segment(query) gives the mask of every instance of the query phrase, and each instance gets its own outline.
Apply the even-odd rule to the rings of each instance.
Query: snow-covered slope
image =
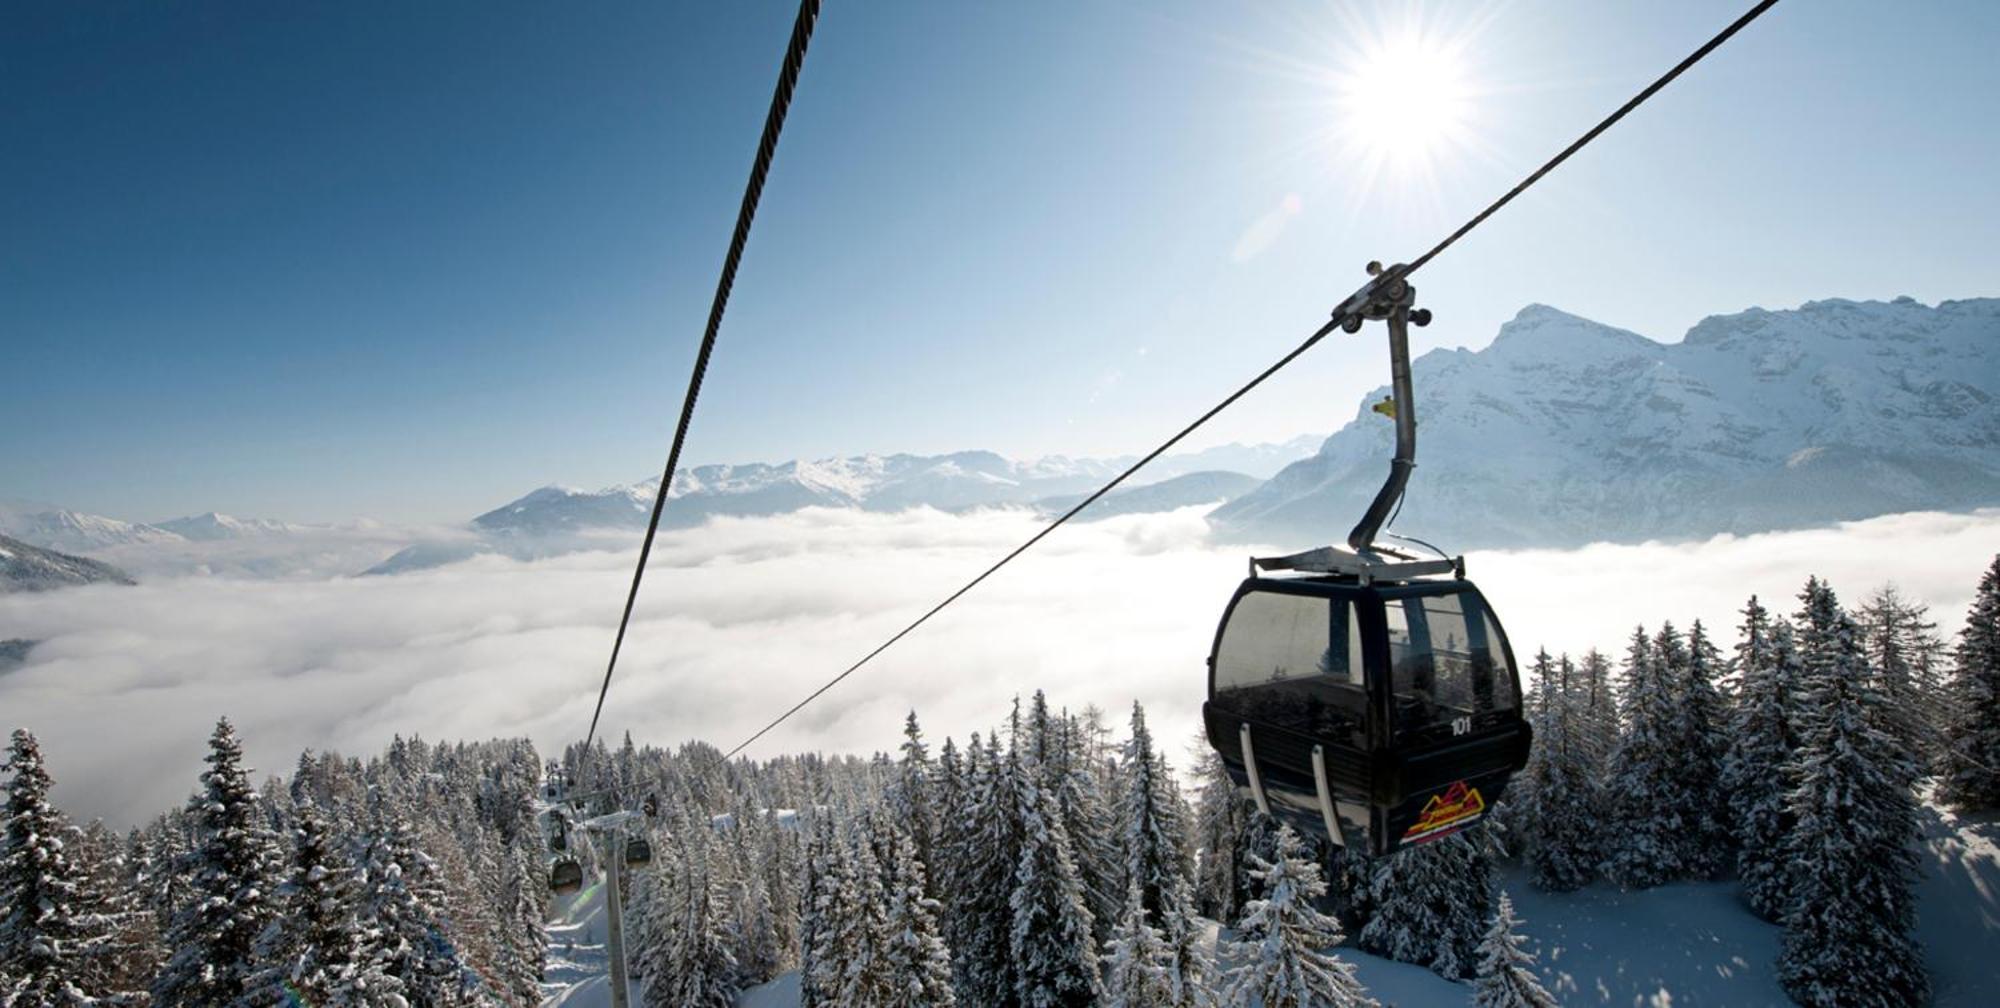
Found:
[[[5,535],[0,535],[0,593],[23,591],[42,591],[96,583],[133,584],[133,580],[117,568],[98,561],[37,547]]]
[[[1547,545],[1760,531],[1924,509],[1964,509],[2000,501],[2000,299],[1948,301],[1932,308],[1906,298],[1890,302],[1818,301],[1787,311],[1754,310],[1703,320],[1679,343],[1666,345],[1536,304],[1522,310],[1483,351],[1433,350],[1414,362],[1420,424],[1416,470],[1399,526],[1452,547]],[[1326,440],[1317,455],[1287,467],[1263,486],[1212,513],[1217,528],[1233,537],[1299,543],[1338,540],[1359,515],[1387,472],[1393,425],[1366,408],[1388,392],[1385,387],[1366,396],[1355,420]]]
[[[67,510],[50,510],[16,515],[0,526],[0,531],[33,545],[66,552],[82,553],[131,544],[176,542],[184,539],[181,535],[158,526],[127,522],[112,518]]]

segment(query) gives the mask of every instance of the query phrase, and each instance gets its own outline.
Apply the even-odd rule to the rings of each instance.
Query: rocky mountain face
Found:
[[[1413,362],[1419,424],[1417,465],[1397,527],[1455,550],[1477,546],[1557,546],[1764,531],[1922,509],[1967,509],[2000,501],[2000,299],[1948,301],[1932,308],[1903,297],[1893,302],[1817,301],[1789,311],[1753,310],[1705,319],[1676,344],[1664,344],[1536,304],[1521,311],[1485,350],[1433,350]],[[1367,396],[1353,421],[1326,440],[1318,452],[1211,514],[1224,537],[1303,546],[1341,541],[1388,473],[1393,424],[1366,408],[1387,394],[1386,386]]]
[[[0,535],[0,592],[41,591],[95,583],[134,584],[133,580],[118,568],[101,562],[38,547],[5,535]]]

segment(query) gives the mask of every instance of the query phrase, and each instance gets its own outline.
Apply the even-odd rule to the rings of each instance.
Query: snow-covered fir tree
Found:
[[[500,894],[504,925],[500,948],[500,979],[510,1002],[527,1004],[540,997],[548,944],[547,915],[549,904],[549,891],[540,851],[524,829],[509,841],[505,850],[505,873]]]
[[[1801,672],[1790,623],[1782,617],[1774,619],[1753,595],[1744,607],[1735,658],[1736,700],[1730,715],[1727,748],[1719,776],[1738,844],[1736,863],[1744,900],[1754,912],[1772,922],[1781,920],[1787,904],[1785,840],[1792,830],[1786,802],[1792,786]]]
[[[1944,800],[1966,810],[2000,809],[2000,557],[1996,557],[1981,579],[1960,635],[1949,692],[1952,713],[1945,734],[1939,796]]]
[[[1687,875],[1683,853],[1689,807],[1680,768],[1681,717],[1676,708],[1676,680],[1685,677],[1686,650],[1677,632],[1668,624],[1651,640],[1642,627],[1634,632],[1625,667],[1623,731],[1613,752],[1606,782],[1605,875],[1623,888],[1646,888]]]
[[[893,990],[889,958],[890,938],[884,870],[874,844],[875,825],[871,815],[862,819],[848,837],[850,903],[834,927],[843,934],[838,943],[845,956],[838,1003],[863,1008],[890,1004]]]
[[[1554,892],[1581,888],[1595,876],[1602,825],[1599,820],[1602,796],[1587,745],[1584,716],[1585,693],[1573,679],[1577,673],[1566,655],[1548,672],[1551,678],[1537,732],[1534,758],[1521,788],[1535,809],[1534,834],[1526,856],[1536,885]]]
[[[1479,961],[1474,986],[1474,1003],[1477,1008],[1557,1008],[1558,1003],[1542,985],[1534,969],[1535,957],[1523,948],[1524,938],[1516,933],[1519,922],[1514,913],[1510,897],[1501,893],[1493,920],[1478,949]]]
[[[90,955],[109,937],[106,922],[87,910],[89,867],[77,861],[73,845],[80,836],[47,800],[51,783],[36,739],[26,730],[14,731],[4,769],[9,775],[4,836],[0,836],[0,1004],[27,1006],[93,1006],[106,991],[86,989]]]
[[[803,903],[799,932],[801,1008],[820,1008],[831,1004],[839,989],[838,972],[841,951],[837,946],[833,918],[843,910],[844,864],[839,860],[831,815],[815,814],[810,818],[806,873],[801,895]]]
[[[928,866],[934,859],[933,846],[939,831],[935,771],[915,711],[907,714],[896,778],[888,793],[888,804],[892,813],[907,831],[915,846],[918,860]]]
[[[1000,770],[1015,779],[1013,789],[1021,827],[1018,857],[1009,904],[1011,911],[1010,950],[1017,1002],[1025,1008],[1078,1007],[1094,1004],[1100,994],[1099,961],[1092,932],[1094,923],[1074,858],[1072,846],[1055,797],[1040,785],[1032,752],[1015,754]]]
[[[948,1008],[956,1004],[950,957],[938,926],[939,903],[926,895],[927,885],[913,838],[902,829],[899,821],[880,822],[889,856],[884,867],[887,902],[885,973],[887,980],[887,1004],[912,1008]]]
[[[177,908],[166,940],[174,953],[152,989],[157,1008],[214,1008],[247,1003],[261,966],[257,953],[259,938],[278,915],[274,882],[283,860],[242,764],[242,747],[228,719],[220,720],[210,740],[209,769],[201,775],[203,789],[192,798],[188,811],[196,836],[189,867],[190,891],[186,902]]]
[[[150,999],[148,989],[166,957],[156,919],[137,884],[133,856],[138,846],[136,830],[123,841],[97,820],[82,830],[77,859],[86,871],[82,912],[97,928],[96,940],[91,941],[85,955],[82,989],[97,993],[106,1003],[121,1006],[142,1005]]]
[[[1223,1003],[1231,1008],[1358,1008],[1375,1005],[1348,965],[1326,951],[1343,940],[1338,921],[1317,911],[1314,904],[1327,890],[1317,865],[1302,853],[1302,845],[1289,826],[1280,826],[1276,834],[1276,849],[1270,861],[1251,854],[1251,870],[1260,887],[1260,897],[1248,903],[1231,953],[1238,963],[1230,972]]]
[[[1195,778],[1200,782],[1193,839],[1198,851],[1194,890],[1198,912],[1217,920],[1236,920],[1243,902],[1236,881],[1245,874],[1237,859],[1240,844],[1248,825],[1250,807],[1228,775],[1225,766],[1203,736],[1198,736],[1193,747],[1196,753]]]
[[[1535,742],[1522,769],[1513,779],[1487,818],[1489,829],[1497,830],[1510,853],[1529,857],[1538,842],[1541,813],[1540,802],[1550,748],[1546,741],[1551,732],[1550,722],[1555,717],[1560,685],[1553,658],[1546,649],[1539,649],[1527,670],[1530,683],[1524,702],[1523,714],[1532,731]]]
[[[742,989],[726,912],[728,883],[726,857],[712,829],[698,825],[681,831],[684,840],[680,863],[686,878],[675,888],[680,900],[678,920],[667,943],[666,962],[648,973],[646,999],[653,1008],[729,1008]],[[829,1004],[855,1003],[843,999],[846,988],[836,982]],[[838,968],[839,963],[830,960],[821,964]],[[618,866],[609,864],[604,870],[617,870]]]
[[[1688,877],[1707,880],[1720,872],[1732,860],[1733,850],[1726,795],[1720,790],[1720,775],[1727,744],[1724,733],[1727,711],[1717,686],[1724,664],[1718,648],[1713,644],[1700,620],[1692,623],[1686,643],[1685,660],[1674,683],[1675,747],[1679,755],[1678,777],[1682,783],[1674,799],[1683,803],[1679,858]]]
[[[1128,888],[1127,899],[1116,922],[1107,949],[1108,957],[1103,1004],[1107,1008],[1156,1008],[1174,1003],[1167,965],[1168,951],[1159,929],[1148,924],[1140,888],[1135,880]]]
[[[1943,686],[1945,645],[1926,605],[1907,599],[1892,583],[1871,594],[1854,612],[1871,677],[1871,682],[1885,700],[1890,733],[1913,755],[1920,774],[1936,766],[1942,754],[1943,727],[1950,713]]]
[[[1585,653],[1577,665],[1577,686],[1579,694],[1578,738],[1595,775],[1601,779],[1606,773],[1619,733],[1619,712],[1612,680],[1611,661],[1594,648]]]
[[[373,821],[362,859],[364,882],[363,904],[379,933],[381,969],[399,983],[405,996],[415,1008],[469,1004],[468,978],[452,939],[450,922],[443,916],[448,891],[436,861],[423,849],[404,798],[385,786],[372,795],[370,814]]]
[[[1831,588],[1814,578],[1805,587],[1797,620],[1804,689],[1795,787],[1787,798],[1793,826],[1786,843],[1791,891],[1778,970],[1781,985],[1794,1000],[1805,1006],[1895,1006],[1921,1004],[1929,998],[1929,983],[1920,952],[1910,934],[1914,924],[1913,880],[1917,866],[1917,808],[1907,783],[1915,776],[1908,755],[1889,733],[1881,695],[1873,689],[1855,624],[1840,608]]]
[[[1016,1004],[1016,962],[1011,951],[1013,911],[1011,901],[1021,850],[1021,775],[1013,771],[1013,759],[999,750],[997,733],[991,733],[981,748],[977,737],[968,748],[967,783],[964,801],[953,817],[956,835],[951,852],[955,893],[947,905],[946,940],[953,953],[959,1000],[966,1004],[1003,1007]]]
[[[361,918],[358,870],[335,833],[333,825],[307,795],[297,806],[290,874],[278,893],[283,913],[263,935],[260,952],[266,964],[254,1003],[277,1005],[296,1003],[354,1008],[389,1003],[402,992],[402,984],[387,973],[372,927]]]
[[[1058,736],[1052,755],[1053,764],[1044,769],[1044,785],[1055,796],[1072,848],[1094,924],[1093,938],[1101,944],[1108,939],[1110,927],[1119,909],[1127,867],[1122,841],[1130,832],[1125,823],[1131,809],[1123,803],[1114,808],[1117,793],[1107,793],[1092,729],[1078,718],[1065,716],[1054,723]]]
[[[1492,905],[1493,871],[1490,856],[1475,839],[1481,828],[1475,828],[1397,852],[1394,856],[1380,859],[1374,866],[1370,889],[1372,914],[1356,939],[1363,950],[1395,960],[1424,966],[1449,979],[1470,978],[1476,964],[1476,948],[1485,931]]]
[[[1164,754],[1156,749],[1141,706],[1135,702],[1131,717],[1131,732],[1122,763],[1127,782],[1120,815],[1123,825],[1124,873],[1128,888],[1137,885],[1149,924],[1159,928],[1169,946],[1171,987],[1176,1004],[1183,1003],[1205,986],[1205,966],[1200,956],[1187,853],[1189,849],[1184,807]]]

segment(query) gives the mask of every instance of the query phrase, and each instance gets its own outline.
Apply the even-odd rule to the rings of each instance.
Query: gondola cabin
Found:
[[[647,865],[652,861],[651,845],[647,838],[640,836],[633,836],[626,841],[624,849],[624,860],[627,865],[635,867]]]
[[[1254,576],[1239,586],[1220,623],[1209,659],[1209,698],[1204,707],[1205,732],[1235,780],[1265,812],[1353,850],[1379,856],[1462,830],[1485,817],[1510,776],[1524,765],[1530,743],[1514,661],[1501,625],[1474,584],[1462,578],[1378,582],[1345,575],[1285,578]]]
[[[555,859],[550,868],[550,884],[553,894],[566,896],[581,891],[583,881],[582,867],[577,860],[567,857]]]

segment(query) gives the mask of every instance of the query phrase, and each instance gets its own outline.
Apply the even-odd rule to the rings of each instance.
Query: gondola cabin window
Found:
[[[1399,745],[1445,742],[1496,724],[1517,706],[1511,670],[1499,629],[1475,594],[1457,592],[1385,600],[1385,617],[1389,647],[1396,740]]]
[[[1366,747],[1367,686],[1361,632],[1353,602],[1343,599],[1263,592],[1247,594],[1237,604],[1216,651],[1215,702],[1250,720],[1317,738],[1340,740],[1359,749]]]

